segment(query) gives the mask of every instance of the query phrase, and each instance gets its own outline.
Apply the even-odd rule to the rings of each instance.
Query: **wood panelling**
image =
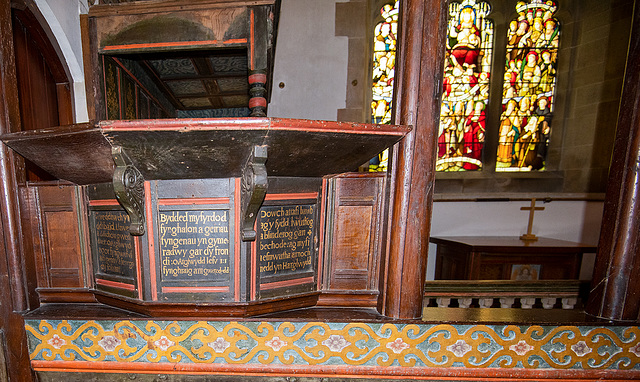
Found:
[[[71,98],[70,80],[56,52],[36,18],[27,9],[23,10],[13,9],[12,14],[12,19],[18,90],[21,126],[21,130],[34,130],[66,125],[73,123],[73,108]],[[26,165],[27,179],[34,181],[56,179],[54,177],[27,160]]]
[[[331,270],[330,286],[335,289],[354,289],[359,290],[368,289],[368,269],[363,269],[363,265],[369,264],[372,230],[371,220],[374,206],[340,205],[336,209],[337,222],[336,220],[334,254],[338,255],[333,258]]]
[[[167,110],[163,104],[171,105],[166,100],[162,101],[165,96],[160,91],[149,84],[151,80],[141,67],[134,71],[139,64],[132,60],[118,59],[108,56],[101,56],[101,74],[103,90],[106,95],[106,101],[100,106],[106,110],[106,118],[114,120],[119,119],[133,120],[139,118],[151,118],[175,116],[175,110]],[[149,112],[151,102],[151,108],[156,110],[156,114]]]
[[[385,176],[378,174],[343,174],[329,179],[329,212],[327,219],[329,228],[327,232],[328,244],[327,263],[325,267],[328,271],[325,286],[329,290],[368,291],[377,291],[378,285],[378,274],[381,250],[379,237]]]
[[[14,9],[12,13],[16,66],[19,88],[22,130],[32,130],[69,124],[73,123],[73,118],[71,100],[70,82],[60,60],[42,28],[32,14],[27,10],[22,11]]]
[[[431,237],[430,242],[437,244],[435,280],[504,280],[513,279],[513,273],[516,268],[524,265],[531,273],[532,280],[573,279],[578,279],[582,257],[584,253],[595,253],[597,247],[580,243],[542,237],[535,241],[524,241],[516,237],[485,236],[481,237]]]
[[[52,287],[82,287],[81,270],[81,265],[77,218],[75,211],[43,211],[45,234],[47,238],[49,259],[48,257],[50,282]]]
[[[19,87],[22,130],[34,130],[59,125],[58,120],[56,85],[45,59],[40,52],[34,40],[24,24],[14,13],[13,21],[16,64]]]
[[[82,288],[86,286],[82,260],[82,244],[81,240],[76,187],[69,185],[29,186],[30,200],[33,205],[31,209],[35,223],[31,227],[38,274],[38,288]]]

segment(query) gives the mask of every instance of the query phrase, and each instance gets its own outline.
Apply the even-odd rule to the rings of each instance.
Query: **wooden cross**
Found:
[[[545,209],[545,207],[535,207],[536,199],[532,198],[530,207],[521,207],[520,210],[526,210],[530,211],[528,224],[527,233],[520,236],[520,240],[527,241],[536,241],[538,238],[532,233],[534,214],[536,210],[540,211]]]

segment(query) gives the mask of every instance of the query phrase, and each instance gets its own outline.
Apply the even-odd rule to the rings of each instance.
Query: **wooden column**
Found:
[[[22,248],[22,238],[16,168],[16,159],[12,151],[4,144],[0,144],[0,217],[2,225],[0,231],[0,303],[0,344],[6,364],[6,373],[10,381],[32,381],[32,375],[29,360],[24,323],[21,313],[28,309],[27,284],[24,263],[25,254]],[[1,0],[0,5],[0,74],[0,133],[14,132],[20,130],[20,119],[14,55],[10,0]]]
[[[265,7],[252,7],[250,11],[251,16],[251,36],[249,58],[249,89],[250,93],[249,106],[251,117],[267,117],[267,92],[266,88],[267,84],[268,60],[268,39],[271,38],[268,30],[267,21],[267,13],[268,9]]]
[[[382,313],[392,318],[416,318],[421,316],[432,206],[441,93],[442,71],[444,60],[447,12],[447,2],[439,0],[403,0],[400,17],[399,58],[396,74],[396,89],[394,123],[412,125],[413,129],[394,149],[391,172],[392,202],[386,287]]]
[[[634,14],[621,104],[605,202],[602,226],[594,274],[587,309],[589,314],[612,320],[639,321],[640,305],[640,235],[640,75],[640,15],[636,6]]]

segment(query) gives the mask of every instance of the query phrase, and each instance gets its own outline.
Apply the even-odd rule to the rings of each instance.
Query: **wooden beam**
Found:
[[[124,15],[150,13],[173,12],[183,10],[185,6],[184,0],[170,0],[168,1],[155,1],[151,3],[140,1],[136,2],[115,4],[104,4],[91,6],[89,13],[90,17],[116,15]],[[238,7],[245,7],[275,4],[279,0],[189,0],[189,9],[196,10],[200,9],[209,10],[207,9]]]
[[[435,174],[435,165],[441,94],[442,68],[444,64],[445,38],[447,14],[447,2],[436,0],[405,0],[401,4],[399,51],[399,68],[396,72],[394,123],[413,125],[414,129],[394,148],[391,182],[393,187],[392,196],[387,279],[384,294],[385,303],[382,312],[387,316],[397,318],[419,318],[422,312],[422,294],[425,277]]]
[[[624,85],[618,120],[615,142],[605,202],[601,232],[592,285],[587,310],[589,314],[612,320],[631,321],[640,321],[640,257],[638,253],[640,249],[640,186],[640,16],[636,5],[634,11]]]
[[[3,144],[0,147],[0,217],[2,225],[0,231],[0,263],[4,263],[0,268],[0,330],[4,331],[6,338],[0,346],[5,346],[6,368],[9,380],[31,381],[33,377],[30,367],[24,322],[20,313],[28,310],[27,277],[24,265],[25,254],[22,247],[22,235],[18,192],[17,163],[21,163],[11,149]],[[6,133],[20,131],[20,114],[16,76],[10,0],[1,0],[0,5],[0,74],[0,133]],[[25,173],[22,167],[19,172]]]

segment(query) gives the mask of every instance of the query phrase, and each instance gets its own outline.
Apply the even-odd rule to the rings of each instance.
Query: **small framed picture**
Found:
[[[513,264],[511,270],[511,280],[520,280],[524,281],[531,280],[539,280],[539,277],[541,266],[540,264]]]

